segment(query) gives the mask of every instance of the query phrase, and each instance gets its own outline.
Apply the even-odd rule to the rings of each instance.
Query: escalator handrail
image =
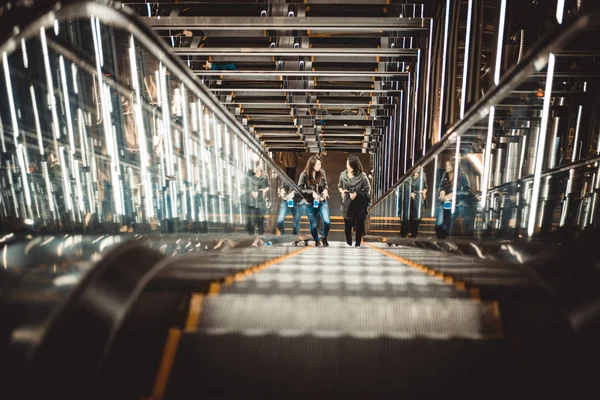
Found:
[[[104,314],[104,322],[109,321],[111,334],[105,341],[105,348],[110,343],[110,339],[114,337],[114,332],[119,330],[127,313],[149,280],[155,273],[155,265],[165,256],[136,241],[130,241],[117,247],[106,255],[88,271],[61,305],[53,311],[48,320],[45,328],[39,339],[30,348],[25,361],[26,365],[36,362],[40,348],[46,345],[51,345],[55,343],[48,343],[48,338],[64,329],[72,320],[71,315],[75,309],[84,307],[88,309],[94,308],[95,302],[88,298],[91,293],[106,293],[112,296],[112,309],[107,311],[112,315]],[[131,267],[122,264],[124,254],[133,250],[141,250],[145,252],[152,262],[148,263],[140,262],[134,266],[142,278],[135,281],[133,290],[123,294],[125,299],[119,300],[115,294],[115,288],[123,288],[123,284],[114,285],[120,279],[131,279],[132,272]],[[109,285],[102,281],[108,277],[111,279]]]
[[[447,132],[418,163],[409,168],[404,176],[371,205],[370,210],[375,207],[389,196],[394,194],[395,190],[409,178],[418,169],[429,163],[438,155],[456,141],[457,137],[462,136],[475,124],[489,114],[489,109],[501,101],[523,81],[533,73],[542,69],[547,65],[549,54],[562,49],[578,34],[589,27],[597,25],[596,21],[600,18],[600,4],[596,4],[590,11],[584,13],[553,28],[550,32],[537,42],[524,57],[521,62],[508,70],[499,83],[469,109],[463,118],[449,128]]]
[[[540,175],[541,178],[544,178],[566,172],[572,169],[580,168],[596,163],[600,163],[600,155],[590,157],[570,163],[559,166],[542,172]],[[533,175],[527,175],[515,181],[505,183],[488,189],[488,194],[499,192],[516,184],[522,184],[529,181],[533,180]]]
[[[52,27],[56,20],[60,22],[71,19],[95,17],[106,24],[123,29],[134,35],[135,39],[143,45],[146,50],[159,60],[187,86],[204,104],[209,105],[217,118],[226,123],[229,128],[255,152],[260,155],[262,159],[272,170],[276,171],[279,177],[299,194],[301,194],[296,184],[287,175],[270,157],[266,156],[264,150],[235,117],[216,98],[189,69],[181,60],[172,54],[167,46],[152,29],[143,24],[133,12],[121,3],[109,0],[71,0],[66,4],[58,2],[46,6],[48,10],[32,15],[26,22],[21,21],[22,28],[15,24],[12,29],[8,28],[4,31],[14,33],[0,44],[0,54],[6,52],[8,56],[17,49],[21,40],[35,36],[43,28]],[[5,23],[10,23],[11,19],[5,16]]]

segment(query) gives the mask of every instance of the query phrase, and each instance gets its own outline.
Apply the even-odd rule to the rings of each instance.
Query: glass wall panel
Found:
[[[286,178],[256,143],[205,88],[158,48],[150,48],[119,21],[99,12],[100,17],[73,18],[33,30],[18,41],[19,47],[2,53],[0,89],[0,225],[3,232],[57,233],[62,232],[97,233],[247,232],[251,233],[274,232],[275,194],[268,187],[280,187]],[[256,195],[257,180],[260,194]]]
[[[420,237],[443,238],[481,238],[492,239],[545,238],[569,240],[598,234],[598,173],[599,169],[598,132],[599,122],[597,110],[600,67],[597,62],[597,52],[582,48],[582,43],[590,43],[594,35],[590,22],[584,17],[575,24],[579,30],[569,29],[570,39],[558,43],[552,42],[561,34],[555,33],[545,39],[535,52],[524,57],[522,64],[515,66],[489,95],[483,98],[477,110],[466,115],[464,119],[448,130],[447,136],[382,199],[376,203],[371,211],[371,234],[411,236],[412,215],[419,215],[414,206],[415,187],[421,167],[429,187],[426,197],[430,205],[421,221]],[[432,223],[433,229],[422,229]]]

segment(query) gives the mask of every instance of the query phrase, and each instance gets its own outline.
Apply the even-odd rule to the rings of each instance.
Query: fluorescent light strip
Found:
[[[54,136],[55,140],[60,138],[60,131],[57,113],[57,108],[55,96],[54,92],[54,88],[51,69],[50,64],[45,32],[44,28],[40,28],[40,36],[42,47],[45,71],[48,89],[48,96],[50,100],[50,106],[52,118],[52,124]],[[56,140],[55,141],[55,150],[58,151]],[[94,43],[96,43],[96,38],[94,33],[93,37],[94,39]]]
[[[558,0],[557,3],[556,17],[559,24],[562,24],[563,21],[564,11],[565,0]]]
[[[448,36],[449,27],[450,9],[450,4],[451,0],[446,0],[446,10],[444,30],[444,42],[443,46],[442,67],[441,75],[440,96],[440,103],[438,123],[438,132],[437,136],[438,142],[441,138],[441,134],[443,125],[444,96],[445,84],[446,62],[447,58]]]
[[[15,190],[15,186],[13,182],[12,173],[11,161],[7,159],[6,162],[6,170],[7,174],[12,197],[13,201],[13,205],[15,210],[15,216],[20,219],[20,216],[17,198]]]
[[[543,106],[540,132],[536,146],[534,177],[533,182],[532,196],[530,204],[530,212],[528,220],[528,226],[527,233],[530,238],[533,234],[535,229],[536,221],[535,217],[537,212],[539,196],[541,176],[548,127],[550,100],[552,93],[553,78],[555,63],[555,55],[551,52],[549,56]]]
[[[482,194],[480,203],[481,207],[484,207],[486,203],[489,184],[491,160],[491,149],[493,137],[493,124],[495,116],[495,107],[491,106],[489,111],[488,128],[486,142],[482,188]],[[499,25],[494,72],[494,84],[498,86],[500,77],[504,34],[506,13],[506,0],[501,0],[499,21]]]
[[[494,75],[494,80],[495,86],[499,84],[501,68],[503,49],[503,43],[505,27],[506,11],[506,0],[501,0],[500,16],[499,23],[498,38],[496,51],[496,55]]]
[[[427,132],[429,119],[429,114],[428,110],[429,102],[429,95],[431,83],[430,81],[431,77],[432,64],[431,61],[432,57],[433,37],[433,17],[430,21],[430,31],[428,51],[427,71],[425,101],[424,123],[423,134],[423,142],[422,155],[424,156],[426,153]]]
[[[483,170],[482,193],[480,203],[482,208],[485,206],[486,202],[489,183],[490,170],[492,146],[493,132],[493,126],[495,114],[495,106],[491,106],[489,111],[488,128],[485,151],[484,166]]]
[[[154,217],[154,213],[151,175],[148,163],[149,153],[148,155],[147,141],[141,104],[141,93],[137,68],[136,58],[135,43],[133,35],[130,36],[130,64],[133,86],[135,93],[134,113],[138,138],[140,154],[140,171],[141,189],[144,193],[145,201],[144,205],[145,209],[146,218],[150,218]]]
[[[32,104],[34,115],[34,119],[36,131],[37,136],[38,140],[39,151],[40,155],[44,155],[44,147],[41,129],[39,118],[39,115],[35,93],[34,85],[30,85],[30,93]]]
[[[77,67],[73,62],[71,65],[72,78],[73,82],[74,91],[77,95],[79,93],[78,90],[77,79],[78,71]]]
[[[70,107],[70,99],[67,82],[65,65],[63,56],[61,55],[59,58],[59,66],[62,85],[64,103],[66,116],[65,116],[67,124],[67,130],[69,138],[70,152],[71,154],[75,154],[75,145],[73,128],[72,123],[72,119]]]
[[[467,94],[467,86],[469,65],[469,53],[470,41],[473,0],[468,0],[468,5],[466,26],[465,49],[463,64],[462,88],[461,93],[460,118],[463,119],[465,114]],[[453,210],[454,212],[454,205]]]
[[[2,120],[0,117],[0,142],[2,150],[5,154],[7,152],[5,143],[4,130]]]
[[[183,129],[184,131],[183,146],[185,154],[185,159],[186,170],[189,175],[191,168],[191,160],[190,137],[188,115],[188,103],[187,92],[186,88],[182,82],[181,87],[181,103],[182,107],[183,119]]]
[[[433,205],[437,203],[437,174],[438,168],[437,164],[438,160],[438,156],[434,156],[434,173],[432,189],[432,200],[431,205],[432,203],[431,212],[431,217],[435,217],[435,215],[437,208],[437,207]]]
[[[95,18],[95,27],[97,39],[99,56],[100,62],[100,64],[103,68],[103,51],[101,43],[101,36],[100,23],[98,18]]]
[[[22,188],[25,195],[25,199],[27,208],[27,213],[26,217],[32,215],[31,210],[31,196],[29,184],[27,177],[27,172],[29,171],[28,166],[25,161],[25,157],[26,147],[19,143],[17,146],[17,158],[21,174],[22,184]]]
[[[413,128],[412,151],[411,155],[413,166],[415,162],[415,154],[417,134],[417,123],[418,107],[419,91],[420,71],[421,51],[420,48],[417,52],[416,74],[415,87],[414,103],[413,108]]]
[[[23,64],[26,69],[28,68],[28,60],[26,44],[24,37],[21,40],[21,47],[23,60]]]
[[[63,183],[64,195],[65,202],[68,210],[72,211],[73,206],[72,201],[72,197],[70,187],[70,182],[68,176],[68,169],[66,165],[66,161],[64,155],[64,146],[59,146],[59,159],[62,178]]]
[[[458,180],[461,178],[460,159],[460,151],[461,137],[457,136],[456,142],[455,161],[454,171],[453,186],[452,206],[451,210],[452,214],[455,212],[456,202],[456,193]]]
[[[582,110],[583,106],[581,105],[580,104],[578,112],[576,125],[575,134],[573,145],[572,157],[571,161],[576,161],[578,158],[577,149],[578,151],[578,140],[579,136],[581,119],[582,115]]]
[[[404,166],[403,173],[406,173],[407,169],[408,152],[409,136],[410,112],[410,103],[411,95],[410,97],[411,89],[411,74],[409,74],[408,79],[407,87],[406,108],[406,115],[405,122],[406,120],[404,136],[405,137],[404,156]]]
[[[7,96],[9,104],[11,118],[15,145],[16,147],[18,140],[19,132],[18,123],[13,93],[12,86],[11,78],[10,77],[9,66],[6,52],[3,52],[2,56],[3,60],[5,80],[7,88]]]

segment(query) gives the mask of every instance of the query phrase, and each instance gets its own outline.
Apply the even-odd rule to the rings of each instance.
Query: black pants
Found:
[[[421,221],[420,219],[413,219],[411,220],[410,221],[410,236],[413,237],[417,237],[418,233],[418,229]]]
[[[356,235],[356,239],[355,246],[359,246],[362,241],[362,237],[364,236],[365,226],[365,218],[352,217],[351,219],[344,219],[345,236],[347,244],[352,245],[352,228],[354,228]]]
[[[410,211],[410,215],[404,215],[404,219],[402,219],[401,224],[401,229],[400,231],[401,237],[406,237],[407,235],[410,237],[417,237],[418,233],[418,229],[422,219],[416,219],[412,216],[419,216],[416,201],[411,201]]]
[[[264,234],[264,214],[258,208],[252,207],[246,207],[247,217],[247,230],[250,235],[254,235],[255,230],[255,226],[259,225],[258,226],[258,234],[260,235]]]

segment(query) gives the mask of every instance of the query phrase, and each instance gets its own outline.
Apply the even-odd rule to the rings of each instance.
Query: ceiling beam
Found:
[[[417,56],[417,49],[387,48],[268,48],[248,48],[244,47],[236,48],[225,48],[209,47],[193,48],[177,47],[171,49],[171,53],[182,56],[281,56],[300,57],[323,56],[365,57],[408,57],[413,58]]]
[[[248,76],[252,77],[257,76],[284,76],[333,77],[408,77],[409,73],[407,72],[386,72],[364,71],[286,71],[264,70],[256,70],[252,71],[248,70],[243,71],[241,70],[194,70],[193,72],[198,75],[209,76]]]
[[[223,30],[306,30],[317,29],[321,31],[347,31],[351,32],[364,31],[380,32],[385,31],[413,31],[418,30],[427,31],[429,27],[429,18],[371,18],[349,17],[309,17],[299,18],[277,17],[193,17],[180,16],[176,17],[140,17],[149,26],[156,29],[200,29]]]
[[[301,107],[306,106],[322,108],[335,108],[339,109],[348,108],[360,108],[383,109],[392,109],[396,106],[392,104],[378,104],[358,103],[315,103],[311,102],[303,103],[266,102],[256,102],[240,100],[236,101],[226,101],[221,103],[225,105],[231,105],[249,109],[258,108],[288,109],[292,106]],[[365,98],[365,100],[369,100],[371,98]]]
[[[246,88],[210,88],[208,89],[214,92],[271,92],[294,93],[306,93],[304,92],[313,93],[354,93],[358,92],[365,93],[384,93],[388,95],[394,94],[397,95],[403,90],[390,90],[368,89],[337,89],[333,88],[329,89],[293,89],[271,88],[254,88],[248,87]]]

